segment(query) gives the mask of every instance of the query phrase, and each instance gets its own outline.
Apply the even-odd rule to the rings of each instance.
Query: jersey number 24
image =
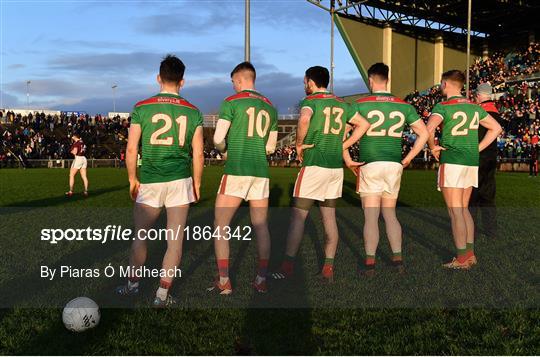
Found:
[[[467,123],[468,117],[466,113],[461,111],[458,111],[453,114],[452,119],[455,120],[460,120],[458,124],[453,127],[451,131],[452,136],[464,136],[468,135],[469,129],[473,130],[477,130],[479,126],[479,116],[480,116],[479,112],[475,112],[472,120],[470,123],[468,128],[465,127]]]

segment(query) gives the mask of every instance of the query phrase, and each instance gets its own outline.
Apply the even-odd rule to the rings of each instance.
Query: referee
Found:
[[[495,200],[496,188],[495,174],[497,167],[497,140],[496,140],[480,153],[480,163],[478,175],[478,188],[473,188],[470,204],[471,212],[474,218],[475,222],[478,222],[478,216],[481,216],[482,226],[477,223],[478,231],[483,233],[491,238],[496,238],[497,234],[497,216]],[[491,99],[492,93],[492,87],[488,82],[478,85],[476,92],[476,102],[494,118],[500,123],[501,119],[500,115],[494,103]],[[483,126],[479,126],[478,133],[480,142],[484,137],[487,131]]]

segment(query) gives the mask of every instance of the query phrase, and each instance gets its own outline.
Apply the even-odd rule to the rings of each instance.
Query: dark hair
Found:
[[[251,72],[253,76],[253,80],[257,79],[256,78],[256,71],[254,66],[249,62],[246,61],[239,64],[232,70],[231,74],[231,78],[232,78],[234,74],[239,73],[237,72],[247,71]]]
[[[387,81],[389,77],[389,67],[385,64],[381,62],[372,65],[368,70],[368,77],[376,76],[383,80]]]
[[[458,70],[450,70],[448,71],[443,73],[442,76],[442,80],[447,80],[458,83],[462,86],[463,86],[466,80],[465,75],[462,71]]]
[[[184,64],[179,58],[174,55],[169,54],[161,61],[160,67],[159,74],[163,82],[173,83],[177,83],[181,81],[184,76],[185,68],[186,68]]]
[[[306,70],[305,75],[308,80],[312,80],[319,88],[327,88],[328,84],[329,84],[330,78],[329,72],[327,68],[320,66],[313,66],[315,67],[311,67]]]

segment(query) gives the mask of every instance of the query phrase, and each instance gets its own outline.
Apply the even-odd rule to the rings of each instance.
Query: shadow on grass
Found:
[[[124,185],[119,185],[117,186],[89,191],[90,195],[89,197],[85,197],[81,194],[75,194],[69,198],[64,195],[48,198],[17,202],[13,203],[3,206],[4,207],[18,207],[23,208],[26,210],[30,207],[50,207],[62,205],[65,205],[66,203],[75,202],[86,200],[90,200],[95,197],[105,194],[121,190],[125,190],[126,186]]]
[[[416,220],[421,221],[433,226],[437,230],[441,230],[445,232],[450,232],[451,228],[448,221],[441,215],[435,214],[431,211],[428,212],[424,209],[411,206],[398,200],[397,207],[398,218],[402,226],[404,239],[408,237],[440,257],[442,262],[453,256],[453,252],[445,246],[438,244],[435,239],[430,239],[423,233],[411,227],[407,223],[409,219],[401,217],[405,213]],[[361,202],[358,197],[354,197],[351,191],[356,189],[355,183],[345,180],[343,186],[349,188],[344,190],[342,198],[348,203],[352,205],[361,206]],[[362,225],[355,228],[353,224],[354,220],[340,213],[342,227],[346,226],[354,231],[357,230],[362,237]],[[377,254],[385,263],[390,264],[392,259],[384,253],[378,250]],[[340,234],[340,240],[344,242],[350,250],[353,245],[345,236]],[[352,253],[360,257],[358,249],[353,249]],[[379,220],[379,226],[385,222],[380,215]],[[385,234],[382,228],[380,236],[383,237]]]
[[[248,309],[245,310],[245,315],[239,339],[235,343],[235,350],[238,355],[308,355],[313,354],[315,345],[312,330],[312,310],[307,308],[310,304],[308,293],[306,273],[301,259],[297,258],[294,277],[290,280],[280,281],[269,280],[269,293],[260,295],[253,290]],[[276,211],[271,219],[272,247],[271,266],[276,267],[283,258],[287,238],[288,224],[277,225],[272,222],[289,222],[290,218],[287,210]],[[309,215],[305,233],[313,242],[318,241],[316,228]],[[289,306],[289,308],[276,308],[276,306]],[[317,254],[321,255],[320,248]]]
[[[21,355],[41,355],[45,354],[58,355],[77,355],[94,354],[101,349],[95,346],[101,346],[118,324],[121,324],[122,318],[128,311],[117,309],[107,309],[102,312],[102,317],[99,327],[83,333],[74,333],[69,331],[63,326],[62,319],[62,310],[58,309],[51,311],[45,311],[54,314],[54,322],[48,324],[46,329],[32,335],[33,337],[18,345],[16,351],[11,352]],[[37,324],[41,320],[40,315],[44,315],[42,310],[38,309],[25,309],[24,313],[32,315]]]
[[[2,293],[0,299],[0,307],[20,305],[24,306],[25,302],[31,302],[35,305],[35,297],[44,295],[51,291],[52,286],[48,279],[41,278],[40,271],[40,266],[36,265],[35,269],[30,270],[24,274],[18,275],[6,281],[0,285],[0,290]],[[61,266],[88,267],[92,267],[98,262],[107,262],[114,256],[127,247],[120,242],[111,242],[97,250],[95,244],[89,243],[83,247],[65,255],[53,262],[47,262],[47,266],[57,268]],[[59,305],[68,301],[46,301],[49,306]],[[66,290],[71,289],[70,284],[65,284]],[[60,290],[53,293],[59,298]],[[29,288],[33,293],[28,294]]]

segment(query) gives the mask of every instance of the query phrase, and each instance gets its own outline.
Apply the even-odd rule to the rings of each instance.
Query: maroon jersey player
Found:
[[[74,157],[70,170],[69,181],[69,191],[65,193],[67,197],[71,197],[73,195],[73,191],[75,176],[79,171],[84,185],[84,196],[88,196],[88,181],[86,172],[87,166],[87,160],[85,156],[86,151],[86,147],[83,141],[78,134],[73,134],[71,140],[72,138],[72,144],[70,150],[70,152]]]

